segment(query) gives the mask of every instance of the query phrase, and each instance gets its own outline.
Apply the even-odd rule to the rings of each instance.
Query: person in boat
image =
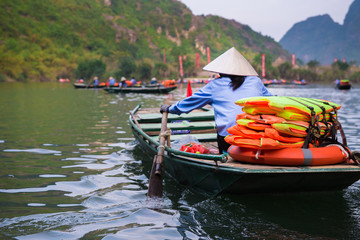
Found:
[[[154,76],[151,80],[150,84],[153,85],[157,84],[156,83],[156,78]]]
[[[132,77],[130,81],[132,82],[132,86],[135,86],[137,83],[136,79],[133,77]]]
[[[217,132],[217,140],[220,154],[226,152],[230,145],[223,139],[230,133],[226,130],[236,124],[236,118],[237,114],[242,113],[241,107],[234,103],[241,98],[260,96],[272,96],[259,78],[257,73],[247,60],[233,47],[215,59],[203,68],[203,70],[219,73],[219,77],[211,81],[197,92],[186,98],[171,105],[162,105],[160,109],[160,113],[167,112],[177,114],[187,113],[195,109],[201,108],[207,104],[209,104],[213,107],[215,116],[215,121]]]
[[[94,77],[93,86],[96,87],[99,85],[99,81],[97,76]]]
[[[109,78],[109,87],[111,87],[115,86],[115,82],[116,82],[114,78],[111,76]]]
[[[84,83],[84,80],[83,79],[79,79],[78,82],[79,83]]]
[[[121,88],[126,88],[128,86],[126,82],[126,78],[125,77],[121,77],[120,83],[119,86]]]

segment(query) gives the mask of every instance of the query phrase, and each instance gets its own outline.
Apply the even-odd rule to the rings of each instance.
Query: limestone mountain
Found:
[[[344,21],[343,25],[334,22],[328,14],[308,18],[304,21],[297,23],[288,31],[280,41],[280,44],[291,53],[295,53],[297,58],[301,59],[305,62],[312,60],[316,60],[323,64],[331,64],[335,58],[341,60],[344,58],[348,61],[355,61],[360,63],[360,18],[359,14],[360,10],[360,0],[355,0],[350,6]]]

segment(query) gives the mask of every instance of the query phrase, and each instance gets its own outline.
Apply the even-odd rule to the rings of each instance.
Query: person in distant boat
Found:
[[[121,88],[126,88],[128,86],[126,82],[126,78],[125,77],[121,77],[120,83],[119,86]]]
[[[150,84],[153,85],[157,84],[156,83],[156,78],[154,76],[151,80]]]
[[[78,82],[79,83],[84,83],[84,80],[83,79],[79,79]]]
[[[111,76],[109,78],[109,87],[111,87],[115,86],[115,82],[116,82],[114,78]]]
[[[244,98],[258,96],[270,96],[272,95],[263,84],[257,73],[247,60],[233,47],[205,66],[203,70],[221,74],[211,81],[197,92],[186,98],[171,105],[162,105],[160,109],[160,113],[167,112],[177,114],[187,113],[195,109],[201,108],[209,103],[214,109],[218,145],[220,154],[226,152],[230,145],[223,138],[229,134],[227,129],[235,125],[237,114],[242,113],[241,106],[236,105],[235,101]]]
[[[137,84],[137,82],[135,78],[133,76],[130,81],[131,81],[133,86]]]
[[[97,76],[95,76],[94,79],[93,83],[94,87],[97,87],[99,85],[99,81]]]

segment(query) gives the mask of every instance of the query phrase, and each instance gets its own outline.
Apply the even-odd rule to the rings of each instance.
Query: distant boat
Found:
[[[122,87],[124,88],[116,87],[110,87],[104,88],[104,90],[110,93],[168,93],[176,89],[177,87],[177,85],[164,86],[165,85],[156,84],[158,85],[146,85],[140,86]]]
[[[89,85],[85,83],[75,83],[72,85],[76,88],[80,88],[84,89],[89,88],[103,88],[105,87],[105,83],[101,83],[97,86],[91,85]]]
[[[298,85],[307,85],[307,83],[305,79],[301,79],[303,80],[293,80],[293,84]]]
[[[271,85],[282,85],[287,84],[287,81],[284,79],[271,79],[269,80],[263,80],[263,84],[266,86]]]
[[[270,85],[272,83],[271,80],[266,79],[262,79],[263,84],[266,86]]]
[[[60,77],[59,82],[66,83],[70,82],[70,80],[66,78],[67,79],[61,78]]]
[[[336,80],[336,87],[339,89],[343,90],[347,90],[351,88],[351,84],[349,80],[347,79],[344,79],[340,80]]]

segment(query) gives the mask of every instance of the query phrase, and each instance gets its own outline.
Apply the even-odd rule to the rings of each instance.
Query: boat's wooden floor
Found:
[[[187,120],[196,125],[201,127],[199,128],[194,127],[190,133],[186,133],[173,135],[170,136],[171,141],[175,140],[186,135],[191,135],[195,137],[203,144],[211,150],[213,154],[218,154],[217,137],[216,130],[213,124],[209,124],[209,122],[213,123],[214,119],[212,109],[205,109],[201,110],[195,110],[188,114],[183,114],[180,116],[173,114],[168,114],[168,122],[177,121],[182,121]],[[230,156],[226,163],[217,162],[218,166],[247,169],[247,171],[256,170],[280,171],[283,170],[287,172],[292,171],[318,170],[325,171],[330,171],[334,170],[341,171],[341,169],[352,170],[358,170],[359,166],[349,163],[343,163],[334,165],[318,166],[276,166],[255,164],[243,163],[233,159]],[[147,108],[145,109],[141,109],[136,113],[135,118],[139,125],[143,130],[146,133],[156,139],[158,139],[161,123],[161,115],[159,112],[159,108]],[[213,160],[206,160],[195,158],[188,158],[194,161],[201,162],[208,164],[217,165]],[[205,125],[209,127],[202,127]],[[153,125],[157,125],[157,128]]]

